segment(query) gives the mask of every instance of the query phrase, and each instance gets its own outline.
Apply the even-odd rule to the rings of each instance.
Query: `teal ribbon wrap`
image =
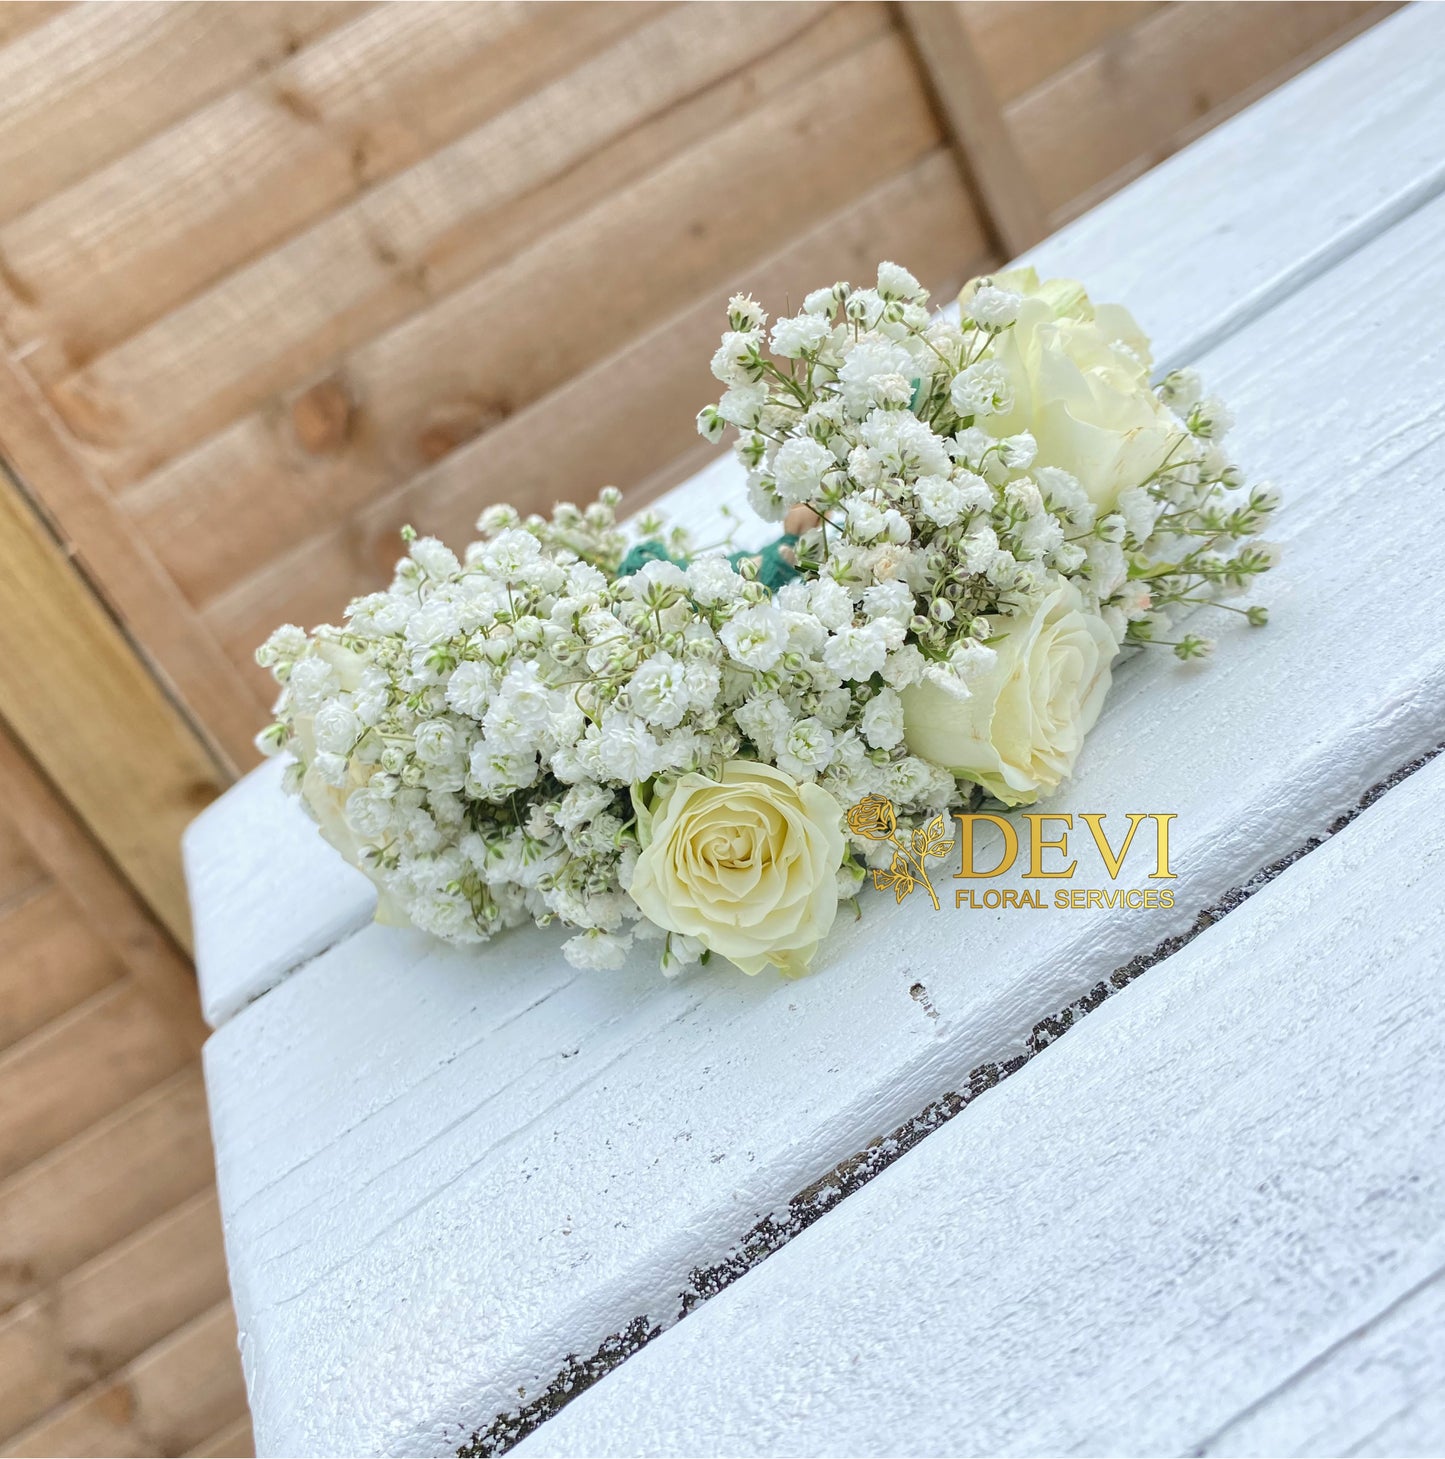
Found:
[[[736,569],[744,559],[758,559],[757,580],[772,592],[799,576],[798,569],[782,555],[783,549],[794,547],[798,539],[796,534],[785,534],[760,549],[742,550],[728,555],[728,561]],[[632,545],[618,568],[618,577],[634,575],[650,561],[668,561],[681,568],[688,567],[688,561],[671,555],[659,539],[648,539]]]

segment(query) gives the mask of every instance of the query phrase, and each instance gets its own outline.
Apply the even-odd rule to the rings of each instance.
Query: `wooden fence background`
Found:
[[[728,293],[751,288],[771,307],[893,256],[940,294],[1029,244],[1393,8],[1383,3],[700,3],[124,4],[0,4],[0,815],[0,1114],[0,1453],[241,1453],[248,1442],[216,1233],[176,840],[180,825],[252,756],[270,693],[250,654],[276,622],[330,620],[388,569],[404,521],[460,542],[487,501],[542,508],[615,482],[638,504],[706,460],[692,417],[715,388],[706,367]]]

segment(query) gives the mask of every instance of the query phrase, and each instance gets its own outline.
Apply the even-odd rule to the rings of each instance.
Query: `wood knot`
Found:
[[[435,404],[428,410],[415,438],[415,448],[421,461],[428,465],[439,461],[465,443],[476,438],[506,419],[510,409],[502,402],[458,399]]]
[[[345,386],[339,379],[332,377],[317,383],[297,397],[291,406],[291,418],[296,438],[304,450],[313,455],[335,454],[345,445],[351,434],[355,413],[355,406]]]

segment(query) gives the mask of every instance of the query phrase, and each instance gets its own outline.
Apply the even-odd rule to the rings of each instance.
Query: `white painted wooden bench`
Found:
[[[1394,788],[1356,821],[1140,981],[769,1259],[569,1406],[520,1445],[518,1455],[897,1454],[1439,1454],[1445,1446],[1445,912],[1445,756]]]
[[[1379,27],[1038,249],[1040,270],[1085,277],[1097,296],[1127,299],[1169,362],[1194,361],[1237,410],[1243,463],[1288,490],[1269,630],[1228,635],[1217,662],[1197,675],[1160,656],[1126,664],[1076,781],[1051,809],[1175,811],[1175,909],[1040,917],[975,912],[928,918],[870,896],[863,921],[838,933],[824,973],[794,985],[702,973],[666,986],[644,961],[611,976],[574,974],[550,933],[517,933],[480,953],[448,951],[412,934],[367,925],[373,898],[280,795],[274,767],[251,776],[199,819],[187,838],[204,1006],[217,1031],[206,1054],[227,1243],[260,1452],[444,1454],[504,1447],[588,1381],[827,1211],[809,1241],[847,1240],[870,1175],[1053,1037],[1062,1026],[1270,866],[1305,849],[1383,779],[1445,739],[1445,575],[1420,543],[1445,541],[1445,153],[1445,11],[1419,6]],[[531,1446],[626,1451],[672,1440],[604,1417],[648,1402],[654,1367],[725,1320],[704,1309],[535,1435]],[[795,1431],[678,1429],[678,1449],[813,1452],[864,1445],[808,1429],[801,1411]],[[906,1158],[899,1170],[1041,1081],[1080,1033]],[[671,495],[694,518],[734,487],[722,464]],[[1126,1012],[1156,979],[1184,986],[1188,974],[1156,969],[1118,999]],[[1030,1163],[1000,1114],[996,1160]],[[921,1426],[868,1450],[928,1450]],[[746,1302],[772,1263],[740,1282],[724,1313]],[[954,1428],[952,1446],[995,1443],[992,1430]],[[1037,1283],[1024,1281],[999,1301],[1037,1301]],[[1363,594],[1377,605],[1359,645]],[[1227,1156],[1205,1140],[1201,1169]],[[1041,1428],[1014,1450],[1054,1443]],[[1139,1039],[1140,1080],[1154,1055]],[[1134,1072],[1119,1059],[1120,1099]],[[1159,1401],[1141,1380],[1136,1406]]]

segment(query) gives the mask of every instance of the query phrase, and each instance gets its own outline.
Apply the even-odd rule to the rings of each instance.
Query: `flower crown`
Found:
[[[1151,386],[1149,342],[1124,308],[1092,304],[1081,286],[1019,270],[970,282],[953,311],[930,315],[926,292],[904,268],[884,262],[871,289],[835,283],[774,324],[750,297],[733,297],[712,372],[727,389],[697,420],[710,442],[733,430],[754,510],[784,531],[762,547],[705,550],[649,515],[631,533],[618,525],[619,492],[524,519],[509,506],[488,507],[464,556],[410,531],[390,588],[352,601],[341,627],[279,628],[256,655],[283,687],[261,748],[295,757],[287,776],[331,844],[378,886],[378,918],[467,944],[528,921],[573,929],[563,952],[579,968],[620,967],[636,939],[658,939],[664,972],[718,954],[746,972],[802,973],[871,866],[880,886],[914,885],[957,808],[1031,803],[1067,778],[1105,699],[1121,648],[1164,644],[1183,660],[1206,656],[1210,640],[1169,626],[1200,604],[1217,604],[1261,626],[1265,609],[1227,604],[1275,561],[1255,537],[1278,504],[1272,491],[1248,490],[1220,447],[1230,416],[1185,370]]]

